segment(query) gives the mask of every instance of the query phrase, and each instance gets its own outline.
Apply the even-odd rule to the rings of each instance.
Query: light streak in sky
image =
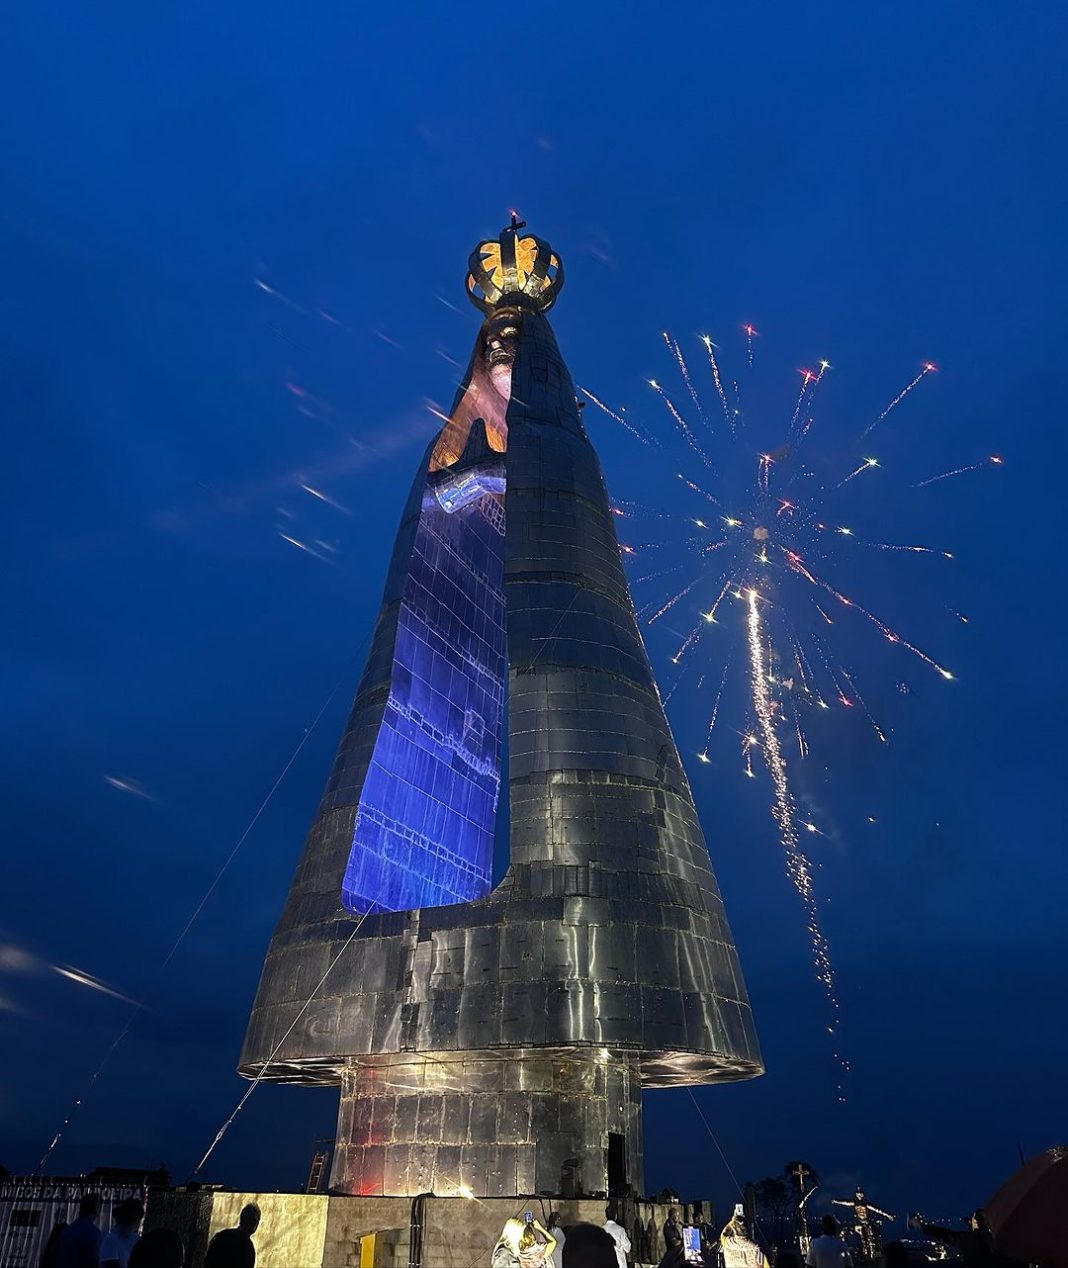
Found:
[[[712,462],[701,446],[693,432],[671,399],[655,379],[651,379],[647,382],[661,398],[690,446],[707,466],[712,467]]]
[[[137,781],[123,777],[104,775],[103,779],[106,784],[119,791],[150,801],[155,801],[155,797],[142,785]]]
[[[811,385],[816,381],[817,377],[811,369],[801,369],[802,383],[792,416],[790,428],[792,432],[796,429]]]
[[[607,415],[622,426],[643,444],[652,446],[653,442],[643,435],[626,419],[620,414],[613,411],[602,401],[586,388],[580,386],[578,390]]]
[[[1001,466],[1005,460],[999,455],[992,455],[983,461],[949,470],[921,481],[912,487],[917,488],[922,488],[953,477],[981,469],[988,465]]]
[[[842,480],[839,483],[836,487],[841,488],[863,472],[877,468],[879,464],[877,459],[870,457],[864,459],[859,465]]]
[[[134,1004],[135,1000],[109,986],[101,980],[88,973],[68,966],[54,964],[49,966],[56,973],[68,980],[97,992],[119,1000],[125,1003]]]
[[[303,482],[300,486],[302,490],[314,498],[335,509],[347,515],[352,514],[349,509],[328,496],[320,490]]]
[[[746,335],[746,348],[747,364],[749,369],[753,370],[754,359],[753,340],[759,333],[751,323],[745,323],[742,328]]]
[[[286,533],[281,530],[277,530],[278,534],[280,538],[303,552],[307,553],[324,562],[331,562],[328,556],[323,554],[313,546]]]
[[[677,342],[668,331],[663,331],[662,337],[675,358],[684,381],[700,417],[704,420],[704,411],[690,375],[688,367],[682,352]]]
[[[701,338],[706,349],[713,376],[714,383],[722,406],[725,419],[729,427],[733,430],[733,417],[722,382],[719,366],[715,354],[715,345],[709,336],[705,335]]]
[[[913,391],[928,374],[937,372],[937,366],[930,362],[925,362],[920,371],[890,402],[865,430],[864,436],[868,435],[878,424],[885,420],[892,411]]]

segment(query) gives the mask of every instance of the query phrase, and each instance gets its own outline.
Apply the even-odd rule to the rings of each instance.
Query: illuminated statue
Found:
[[[599,462],[581,421],[573,384],[545,315],[560,293],[563,269],[551,247],[516,221],[471,254],[466,290],[485,315],[469,368],[446,421],[421,460],[399,527],[370,653],[336,759],[266,960],[239,1067],[245,1076],[342,1087],[331,1189],[352,1194],[497,1196],[642,1192],[642,1090],[753,1077],[763,1069],[738,959],[689,787],[641,639]],[[507,871],[494,886],[493,848],[502,793],[510,840]]]
[[[852,1200],[832,1200],[832,1204],[850,1207],[853,1212],[853,1230],[858,1240],[861,1257],[872,1262],[878,1257],[881,1246],[880,1229],[882,1221],[893,1221],[894,1216],[884,1211],[867,1201],[863,1190],[858,1187]]]

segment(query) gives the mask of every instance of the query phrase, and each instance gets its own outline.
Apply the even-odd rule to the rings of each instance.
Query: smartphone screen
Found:
[[[698,1226],[687,1225],[682,1228],[684,1257],[686,1264],[699,1265],[703,1263],[701,1251],[701,1241],[700,1230]]]
[[[533,1223],[534,1216],[532,1211],[526,1211],[525,1214],[525,1223],[529,1224]]]

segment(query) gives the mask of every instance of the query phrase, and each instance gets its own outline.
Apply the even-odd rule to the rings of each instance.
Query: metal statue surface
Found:
[[[246,1077],[342,1086],[331,1188],[337,1192],[394,1195],[624,1194],[642,1188],[641,1090],[749,1078],[763,1069],[738,958],[691,795],[637,624],[600,464],[582,424],[573,385],[544,312],[558,296],[564,272],[552,249],[515,222],[473,254],[467,293],[487,315],[450,417],[424,454],[402,516],[371,649],[337,756],[265,963],[239,1066]],[[506,745],[509,861],[495,886],[492,864]]]

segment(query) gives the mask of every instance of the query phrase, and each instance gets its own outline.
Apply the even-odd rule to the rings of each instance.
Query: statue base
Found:
[[[604,1224],[605,1199],[553,1199],[521,1196],[480,1200],[426,1196],[413,1198],[168,1189],[150,1191],[144,1228],[167,1227],[179,1233],[186,1247],[186,1264],[201,1265],[210,1239],[222,1229],[236,1226],[241,1208],[252,1201],[260,1207],[262,1219],[255,1237],[256,1268],[489,1268],[492,1251],[507,1219],[532,1211],[545,1224],[550,1210],[559,1211],[564,1227],[581,1222]],[[623,1204],[625,1225],[633,1243],[633,1264],[657,1264],[664,1253],[662,1230],[669,1206],[674,1206],[680,1223],[692,1221],[696,1204],[627,1201]],[[698,1204],[713,1224],[710,1202]]]

